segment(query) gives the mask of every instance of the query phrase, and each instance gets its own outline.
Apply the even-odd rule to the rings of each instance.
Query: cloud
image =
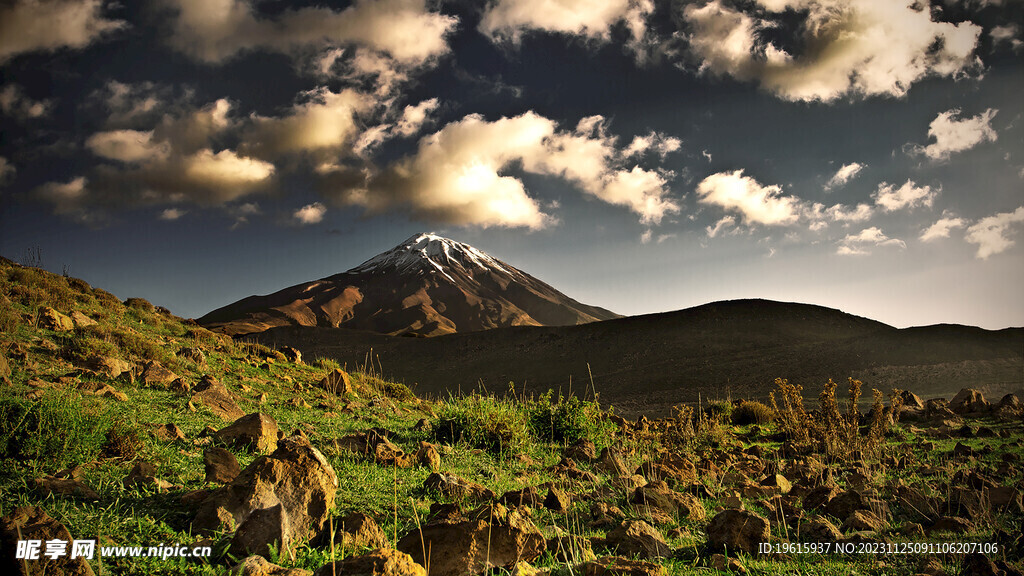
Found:
[[[801,200],[792,196],[783,196],[781,187],[777,185],[763,186],[751,177],[743,175],[743,169],[730,172],[720,172],[707,177],[699,183],[696,190],[701,203],[720,206],[728,212],[738,213],[747,224],[779,225],[793,225],[799,218],[801,210]]]
[[[21,121],[43,117],[48,113],[52,104],[51,100],[36,101],[25,95],[21,87],[15,84],[9,84],[0,91],[0,110],[6,115]]]
[[[254,156],[270,160],[301,152],[320,152],[332,157],[349,150],[361,130],[356,116],[372,108],[372,101],[365,95],[350,89],[344,89],[337,93],[322,87],[301,94],[303,101],[293,106],[286,115],[278,117],[268,117],[253,115],[250,119],[251,125],[245,131],[240,149]]]
[[[837,250],[837,254],[844,255],[861,255],[868,254],[867,245],[879,246],[897,246],[901,248],[906,248],[906,244],[902,240],[890,238],[883,233],[878,227],[870,227],[856,234],[847,235],[844,239],[840,241]]]
[[[307,225],[319,223],[322,221],[327,209],[320,201],[307,205],[297,210],[293,214],[293,219],[300,225]]]
[[[857,176],[866,166],[855,162],[842,166],[830,179],[825,185],[825,189],[828,190],[845,186],[851,180]]]
[[[36,188],[34,192],[37,197],[52,204],[57,214],[69,214],[75,212],[86,199],[88,193],[87,188],[88,180],[84,177],[79,177],[67,182],[48,182]]]
[[[649,151],[654,151],[662,160],[670,153],[680,150],[683,142],[678,138],[670,136],[659,132],[652,131],[644,136],[635,136],[631,143],[623,152],[624,157],[641,156]]]
[[[924,242],[930,242],[942,238],[949,238],[951,230],[965,227],[968,223],[962,218],[945,215],[921,233],[920,240]]]
[[[1020,38],[1020,27],[1014,24],[993,27],[989,33],[994,45],[1005,43],[1009,44],[1014,51],[1019,50],[1024,44]]]
[[[159,217],[160,220],[171,221],[178,220],[188,212],[178,208],[169,208],[162,211]]]
[[[456,18],[428,10],[426,0],[358,0],[348,8],[338,10],[322,7],[309,7],[285,10],[274,16],[257,15],[257,3],[250,0],[164,0],[178,13],[174,19],[174,33],[170,40],[172,46],[194,58],[210,63],[221,63],[245,51],[260,50],[292,54],[313,48],[334,48],[347,45],[358,45],[386,54],[397,62],[407,65],[420,65],[447,52],[448,46],[445,36],[458,24]]]
[[[460,225],[543,228],[557,222],[554,217],[543,212],[540,203],[529,195],[522,181],[507,173],[515,166],[526,173],[558,177],[575,185],[584,192],[610,204],[625,206],[639,215],[644,224],[658,224],[665,214],[678,212],[679,206],[667,197],[667,179],[670,175],[635,166],[627,167],[613,137],[606,135],[603,117],[598,116],[581,119],[575,130],[558,130],[556,122],[532,112],[527,112],[519,116],[488,121],[479,115],[470,115],[420,139],[416,152],[367,177],[351,170],[339,169],[322,175],[330,195],[343,203],[360,205],[374,213],[404,206],[418,219]]]
[[[4,186],[12,179],[16,173],[16,168],[10,163],[6,157],[0,156],[0,186]]]
[[[423,101],[416,105],[410,105],[406,106],[401,117],[395,126],[394,132],[405,137],[411,136],[418,132],[421,128],[429,119],[430,113],[437,109],[439,102],[437,98],[433,98]]]
[[[825,213],[830,220],[837,222],[862,222],[870,219],[873,214],[873,208],[866,204],[859,204],[852,210],[843,205],[837,204],[828,208]]]
[[[729,216],[725,216],[716,222],[714,226],[705,227],[708,238],[714,238],[720,234],[720,233],[729,228],[733,228],[736,224],[736,218],[730,215]]]
[[[999,110],[989,109],[979,115],[965,119],[958,119],[961,113],[960,109],[951,109],[938,115],[929,125],[928,136],[936,141],[926,146],[913,145],[909,146],[910,153],[923,154],[935,162],[948,159],[951,154],[968,150],[985,141],[996,141],[997,133],[990,125],[992,119]]]
[[[640,239],[642,244],[649,244],[653,237],[653,231],[650,229],[646,229],[641,235]]]
[[[968,228],[965,235],[965,240],[979,246],[976,255],[978,259],[986,259],[990,256],[1004,252],[1016,243],[1009,236],[1015,229],[1019,229],[1024,221],[1024,205],[1011,212],[999,213],[982,219]]]
[[[166,142],[155,142],[153,138],[154,131],[120,130],[95,133],[87,139],[85,145],[93,154],[105,158],[127,163],[135,163],[153,160],[166,159],[170,153],[170,145]]]
[[[756,81],[766,90],[785,100],[830,102],[842,97],[904,96],[914,83],[930,75],[959,76],[979,65],[974,53],[981,28],[969,22],[955,23],[932,21],[930,9],[907,1],[877,0],[754,0],[738,10],[720,0],[690,5],[681,12],[689,30],[688,39],[689,50],[702,72],[731,76],[742,81]],[[793,35],[782,46],[797,46],[792,54],[768,38],[788,33]],[[802,19],[798,31],[792,31],[794,16]]]
[[[89,99],[100,104],[107,112],[106,126],[113,128],[132,128],[144,125],[152,125],[159,117],[166,105],[165,101],[168,96],[168,91],[150,82],[145,82],[134,84],[127,84],[112,80],[100,89],[96,90],[89,95]]]
[[[125,22],[105,19],[103,15],[104,0],[15,0],[0,5],[0,64],[20,54],[41,51],[53,51],[64,48],[82,49],[101,37],[126,26]]]
[[[576,35],[596,39],[608,39],[612,26],[623,21],[634,39],[642,39],[647,31],[646,18],[653,10],[653,3],[648,0],[499,0],[490,4],[484,13],[479,26],[480,32],[495,40],[508,40],[518,43],[524,31],[535,30]]]
[[[918,186],[913,181],[908,179],[899,189],[885,182],[880,183],[876,192],[872,195],[877,205],[882,207],[886,212],[915,207],[919,205],[931,206],[938,193],[938,189],[934,190],[929,186]]]

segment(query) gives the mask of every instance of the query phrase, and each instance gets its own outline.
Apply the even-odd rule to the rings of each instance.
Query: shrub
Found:
[[[770,407],[758,401],[742,401],[739,406],[735,407],[731,414],[731,420],[734,425],[764,424],[771,422],[774,417],[774,413]]]
[[[362,375],[361,380],[362,384],[368,388],[372,393],[401,401],[408,401],[414,399],[415,395],[406,385],[399,383],[372,376]]]
[[[529,422],[522,408],[514,401],[497,399],[486,395],[474,394],[457,398],[452,397],[440,406],[439,417],[435,430],[435,436],[438,441],[450,444],[458,442],[462,442],[473,448],[483,449],[497,455],[504,455],[517,453],[529,443]]]
[[[601,418],[601,411],[598,403],[582,400],[574,396],[564,397],[560,395],[557,399],[552,399],[553,391],[550,390],[539,398],[529,402],[525,406],[533,435],[543,441],[571,444],[584,439],[589,439],[599,447],[607,446],[610,441],[614,425]]]

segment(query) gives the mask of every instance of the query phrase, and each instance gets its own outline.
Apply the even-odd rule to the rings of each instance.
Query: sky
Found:
[[[721,299],[763,298],[823,305],[899,327],[952,323],[995,329],[1024,325],[1024,4],[1021,0],[640,0],[360,0],[353,2],[253,0],[15,0],[0,7],[0,255],[84,279],[123,298],[142,297],[191,318],[252,294],[263,294],[347,270],[419,232],[430,231],[473,245],[584,302],[628,315],[677,310]]]

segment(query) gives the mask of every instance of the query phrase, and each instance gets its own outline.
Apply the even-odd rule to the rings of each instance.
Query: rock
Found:
[[[172,487],[172,484],[155,477],[156,467],[153,463],[142,461],[138,461],[129,473],[123,480],[123,484],[126,489],[141,488],[154,488],[161,492]]]
[[[745,574],[748,572],[736,558],[731,559],[722,554],[713,554],[709,561],[709,567],[715,570],[725,572],[733,572],[741,574]]]
[[[537,488],[532,486],[516,490],[509,491],[503,494],[499,500],[503,504],[507,506],[525,506],[533,508],[537,508],[542,507],[543,501]]]
[[[827,542],[834,543],[842,540],[842,534],[836,526],[822,516],[815,516],[808,521],[802,522],[799,527],[799,536],[802,542]]]
[[[667,571],[663,566],[654,563],[611,556],[605,556],[593,561],[587,562],[582,565],[583,576],[667,576]]]
[[[919,396],[909,391],[905,390],[899,393],[904,407],[920,410],[925,410],[925,404]]]
[[[203,457],[205,472],[205,481],[226,484],[230,483],[240,474],[241,470],[236,458],[232,452],[220,447],[209,447],[204,450]]]
[[[594,466],[598,470],[608,472],[617,476],[630,476],[629,470],[626,466],[621,456],[615,451],[608,448],[604,448]]]
[[[275,420],[268,415],[257,412],[239,418],[232,424],[218,431],[214,436],[217,441],[233,447],[261,452],[270,452],[276,449],[279,429]]]
[[[441,462],[441,457],[436,447],[426,442],[421,441],[420,446],[415,456],[417,462],[421,465],[430,468],[431,471],[436,472],[439,470]]]
[[[348,373],[340,369],[335,369],[318,382],[317,386],[329,393],[339,396],[347,395],[353,391],[351,378]]]
[[[415,562],[410,555],[396,550],[384,549],[377,549],[365,555],[351,557],[325,565],[315,572],[314,576],[426,576],[426,571],[423,566]],[[435,570],[434,566],[431,566],[431,574],[438,576],[446,576]]]
[[[425,550],[430,551],[430,574],[434,576],[463,576],[467,574],[476,574],[496,567],[511,568],[520,561],[531,562],[540,556],[546,548],[546,541],[534,524],[517,510],[497,504],[483,506],[468,514],[466,518],[431,523],[409,533],[398,542],[397,549],[410,555],[414,561],[421,564],[425,563],[423,556]]]
[[[560,513],[568,512],[571,504],[571,500],[568,494],[551,484],[547,497],[544,501],[544,507],[552,511]]]
[[[41,477],[33,480],[36,489],[44,495],[57,494],[76,496],[88,499],[99,499],[99,494],[93,489],[76,478],[60,478],[52,476]]]
[[[665,453],[658,460],[641,465],[636,472],[649,481],[663,480],[677,486],[688,486],[697,481],[697,471],[693,463],[688,459],[672,453]]]
[[[706,529],[708,546],[714,550],[726,549],[731,553],[739,551],[754,555],[758,553],[759,543],[769,541],[770,525],[766,519],[752,512],[737,510],[725,510],[713,517]]]
[[[71,558],[71,543],[73,539],[67,528],[38,507],[26,506],[16,508],[0,519],[0,549],[5,550],[0,559],[0,573],[5,575],[30,576],[58,575],[65,576],[93,576],[94,573],[86,559],[82,557]],[[14,553],[19,541],[40,541],[41,545],[36,558],[20,561],[16,559]],[[46,556],[46,541],[59,540],[68,543],[67,554],[56,558]],[[99,550],[95,550],[93,558],[99,555]]]
[[[671,550],[665,542],[660,532],[642,520],[627,520],[606,535],[607,546],[622,555],[630,557],[638,556],[644,559],[653,559],[671,556]]]
[[[964,518],[943,516],[937,519],[926,531],[930,534],[936,532],[948,532],[957,534],[961,534],[970,531],[972,527],[970,522]]]
[[[390,548],[386,535],[373,518],[358,512],[333,520],[335,546],[343,550],[356,551],[366,548]],[[323,529],[313,542],[317,547],[329,548],[331,540],[331,522],[325,524]]]
[[[168,385],[179,377],[157,361],[150,361],[145,364],[142,374],[142,381],[147,385]]]
[[[985,400],[984,396],[979,390],[968,388],[964,388],[950,401],[949,406],[950,410],[957,414],[971,414],[988,412],[992,406]]]
[[[775,487],[779,489],[779,493],[784,494],[788,494],[792,488],[792,484],[786,477],[781,474],[772,474],[760,483],[763,486]]]
[[[850,516],[855,510],[870,510],[870,505],[866,498],[859,492],[852,490],[848,490],[837,495],[830,499],[825,506],[825,511],[830,515],[838,519],[844,519]]]
[[[840,492],[831,486],[820,486],[812,489],[804,495],[803,502],[803,509],[809,511],[814,510],[825,505]]]
[[[1012,512],[1017,514],[1024,513],[1024,504],[1020,491],[1014,487],[997,487],[991,488],[987,491],[989,502],[994,509],[1001,511],[1007,509]]]
[[[872,512],[868,510],[858,510],[849,515],[844,522],[841,529],[842,532],[857,531],[866,531],[879,532],[887,526],[887,523]]]
[[[273,506],[254,510],[248,515],[235,532],[232,538],[228,552],[232,555],[237,557],[252,554],[267,556],[271,554],[269,547],[273,546],[278,550],[283,552],[291,549],[293,544],[292,540],[293,534],[288,515],[280,503]]]
[[[566,457],[578,461],[587,462],[591,462],[597,457],[596,448],[593,442],[589,440],[583,439],[566,448],[563,454]]]
[[[84,328],[90,326],[96,325],[99,323],[83,313],[76,310],[71,313],[70,317],[75,328]]]
[[[261,556],[253,555],[242,560],[242,562],[231,569],[231,576],[311,576],[311,572],[307,570],[295,568],[286,568],[271,563]]]
[[[547,551],[559,562],[564,562],[573,565],[586,561],[590,561],[596,559],[590,540],[582,536],[571,535],[553,537],[547,541]]]
[[[288,346],[283,347],[279,350],[284,356],[286,360],[292,363],[297,364],[302,364],[302,353],[298,349]]]
[[[244,470],[228,485],[216,490],[200,505],[193,523],[193,529],[209,532],[243,525],[254,512],[281,505],[281,527],[285,529],[284,538],[292,545],[297,545],[320,532],[333,506],[338,483],[335,472],[325,457],[302,436],[293,436],[279,441],[278,447],[272,454],[258,458]],[[257,541],[255,529],[247,535],[246,548],[259,549],[262,545],[272,543]]]
[[[439,491],[447,497],[457,501],[467,500],[478,501],[495,499],[496,495],[493,491],[481,485],[463,479],[457,476],[434,472],[428,476],[423,485],[426,489]]]
[[[959,576],[1002,576],[1003,571],[999,569],[991,559],[980,553],[973,553],[965,555],[962,562],[962,567]]]
[[[64,332],[74,330],[75,326],[73,321],[70,317],[65,315],[50,307],[43,306],[38,310],[38,326],[43,329],[50,330],[57,332]]]
[[[693,495],[680,493],[670,489],[664,481],[655,481],[638,488],[634,491],[631,503],[642,506],[655,507],[670,515],[678,515],[694,521],[703,521],[706,517],[706,511],[700,501]]]
[[[177,357],[190,361],[199,366],[204,366],[206,363],[206,357],[202,349],[195,347],[188,347],[180,349],[177,353]]]
[[[224,385],[214,378],[208,375],[203,377],[194,389],[195,394],[191,397],[191,403],[206,405],[217,416],[226,421],[234,421],[246,414],[239,408]]]
[[[186,437],[180,428],[171,422],[166,424],[157,426],[153,432],[155,437],[161,440],[170,442],[179,441],[185,441]]]

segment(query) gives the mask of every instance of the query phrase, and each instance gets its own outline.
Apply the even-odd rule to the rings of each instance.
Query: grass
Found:
[[[362,512],[375,518],[391,543],[414,530],[428,516],[431,503],[445,499],[422,487],[430,469],[381,466],[368,457],[333,448],[335,438],[382,427],[401,450],[414,454],[422,440],[439,445],[443,471],[483,485],[498,493],[558,481],[575,497],[567,514],[533,511],[533,522],[552,537],[555,527],[572,536],[604,538],[608,528],[591,526],[590,505],[598,500],[621,509],[628,519],[645,518],[649,511],[630,503],[633,492],[597,466],[583,460],[577,466],[599,477],[596,485],[568,481],[551,471],[567,446],[584,439],[619,452],[630,471],[669,452],[700,466],[696,480],[711,492],[698,498],[710,515],[704,522],[673,517],[659,527],[675,554],[660,561],[670,575],[710,574],[704,526],[734,486],[724,479],[730,473],[749,469],[754,482],[776,468],[796,483],[796,465],[813,457],[832,470],[839,489],[850,488],[853,469],[870,472],[869,488],[891,507],[890,526],[881,536],[900,543],[921,539],[899,533],[903,525],[925,522],[921,514],[899,504],[895,494],[900,486],[914,488],[928,498],[949,499],[955,474],[982,470],[1005,485],[1021,483],[1020,465],[996,475],[1005,454],[1024,456],[1018,442],[1024,435],[1020,420],[969,422],[1009,434],[1007,438],[957,438],[932,425],[918,428],[892,420],[899,407],[897,397],[871,392],[872,409],[862,412],[860,384],[851,379],[845,400],[837,397],[838,384],[828,383],[812,409],[799,388],[779,379],[771,402],[721,401],[678,407],[674,419],[619,425],[596,400],[549,394],[531,397],[472,394],[422,402],[404,385],[386,380],[371,360],[351,373],[356,394],[339,398],[314,386],[331,370],[348,368],[327,357],[294,364],[270,347],[231,340],[185,321],[143,300],[122,301],[81,281],[4,263],[0,268],[0,349],[8,360],[10,385],[0,387],[0,516],[18,505],[39,505],[64,524],[75,538],[98,537],[103,544],[144,545],[197,542],[189,527],[193,512],[179,502],[183,493],[206,488],[201,454],[210,441],[204,430],[226,425],[204,406],[189,406],[189,397],[161,387],[147,387],[80,370],[81,363],[92,355],[108,355],[136,364],[157,359],[191,385],[209,373],[225,384],[245,413],[261,411],[273,417],[285,434],[299,429],[324,453],[340,479],[333,516]],[[916,572],[922,556],[874,558],[796,555],[788,559],[739,557],[751,574],[888,574]],[[102,574],[223,574],[227,535],[214,538],[215,556],[207,561],[103,559]],[[32,480],[83,463],[82,481],[100,493],[98,500],[38,493]],[[927,541],[991,539],[994,530],[1018,525],[1024,518],[1013,512],[979,513],[969,534],[927,536]],[[41,306],[86,314],[100,324],[61,334],[39,329],[33,322]],[[314,570],[347,552],[305,544],[274,554],[279,565]],[[167,492],[125,487],[121,481],[138,459],[156,464],[158,476],[176,486]],[[533,564],[554,574],[579,574],[579,566],[546,553]],[[109,384],[128,396],[127,402],[91,396],[78,388]],[[186,442],[167,442],[154,436],[156,426],[170,423],[182,428]],[[973,460],[955,460],[949,454],[958,441],[980,452]],[[175,356],[183,348],[199,348],[207,360],[202,366]],[[744,506],[766,515],[765,497],[743,495]],[[777,541],[793,540],[796,528],[783,523],[772,528]],[[232,449],[243,469],[259,455]],[[946,569],[955,574],[958,558],[942,556]],[[741,451],[756,449],[766,455],[755,460]],[[28,385],[38,379],[51,385],[46,389]],[[1010,549],[1007,558],[1020,561],[1020,551]],[[433,429],[413,429],[424,418]],[[922,466],[934,468],[939,474],[926,474]],[[779,456],[791,448],[798,454]]]

